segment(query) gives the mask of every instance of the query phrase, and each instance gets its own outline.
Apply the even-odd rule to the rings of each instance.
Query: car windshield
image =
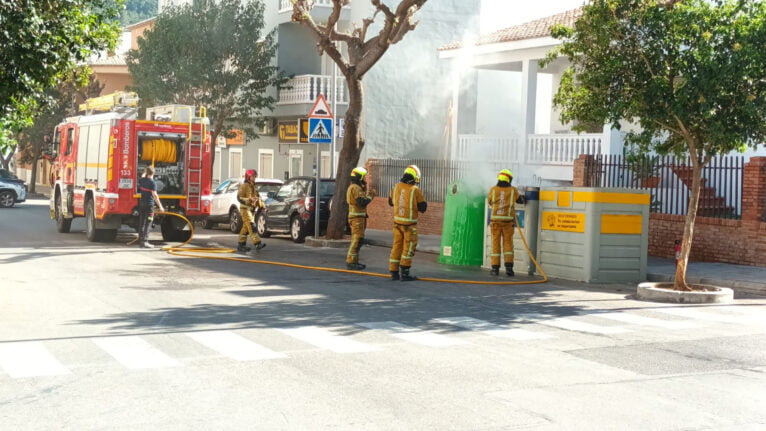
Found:
[[[216,193],[220,193],[224,191],[229,184],[230,182],[230,180],[226,180],[217,187],[214,192]]]
[[[333,195],[334,191],[334,187],[335,185],[334,181],[320,181],[320,196],[326,196]]]
[[[15,180],[19,178],[13,173],[8,170],[4,169],[0,169],[0,178],[5,179],[11,179]]]
[[[259,194],[263,195],[261,196],[265,196],[269,193],[272,192],[276,194],[280,189],[281,188],[281,184],[273,183],[268,183],[264,184],[262,183],[257,185],[258,187]]]

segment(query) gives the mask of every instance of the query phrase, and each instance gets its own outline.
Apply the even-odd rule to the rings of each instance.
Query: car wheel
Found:
[[[230,212],[229,222],[230,228],[231,233],[239,233],[242,228],[242,220],[239,211],[236,209],[232,208]]]
[[[72,219],[64,218],[61,205],[61,197],[60,193],[56,195],[54,204],[55,206],[54,210],[57,230],[60,233],[69,233],[71,228]]]
[[[15,200],[15,194],[11,191],[8,190],[0,192],[0,208],[10,208],[14,206]]]
[[[300,219],[298,216],[294,216],[291,220],[290,227],[290,231],[291,237],[295,243],[300,243],[304,242],[306,234]]]
[[[260,213],[256,218],[256,228],[258,235],[265,238],[270,236],[270,232],[267,229],[266,222],[266,218],[264,214]]]
[[[95,213],[93,200],[89,198],[86,202],[85,214],[86,222],[86,237],[88,241],[93,242],[97,241],[97,236]]]

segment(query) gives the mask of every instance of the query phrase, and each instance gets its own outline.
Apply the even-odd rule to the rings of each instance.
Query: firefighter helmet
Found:
[[[365,168],[360,166],[355,168],[351,171],[351,175],[352,177],[356,176],[358,177],[360,181],[364,179],[368,172]]]
[[[245,177],[246,179],[252,177],[257,177],[257,171],[254,169],[247,169],[245,173]]]
[[[498,175],[497,179],[500,181],[510,182],[513,177],[513,175],[511,171],[507,169],[503,169]]]
[[[419,168],[415,165],[409,165],[405,170],[404,175],[409,174],[412,176],[416,183],[420,182],[421,173]]]

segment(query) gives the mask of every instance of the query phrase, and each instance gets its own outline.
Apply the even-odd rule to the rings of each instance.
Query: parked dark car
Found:
[[[276,195],[265,202],[267,211],[261,211],[256,217],[255,223],[259,235],[266,238],[272,233],[289,233],[294,242],[302,243],[306,236],[315,232],[315,199],[316,193],[315,188],[316,178],[310,177],[294,177],[287,180]],[[329,217],[329,203],[333,195],[335,183],[333,179],[320,179],[320,202],[319,209],[320,231],[326,228]]]
[[[13,173],[5,169],[0,169],[0,208],[8,208],[13,207],[15,203],[20,203],[26,201],[27,187],[24,181],[20,179]]]

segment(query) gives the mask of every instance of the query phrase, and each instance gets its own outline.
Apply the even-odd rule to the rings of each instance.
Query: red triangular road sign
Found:
[[[333,114],[323,95],[319,94],[313,106],[309,112],[308,117],[311,118],[333,118]]]

